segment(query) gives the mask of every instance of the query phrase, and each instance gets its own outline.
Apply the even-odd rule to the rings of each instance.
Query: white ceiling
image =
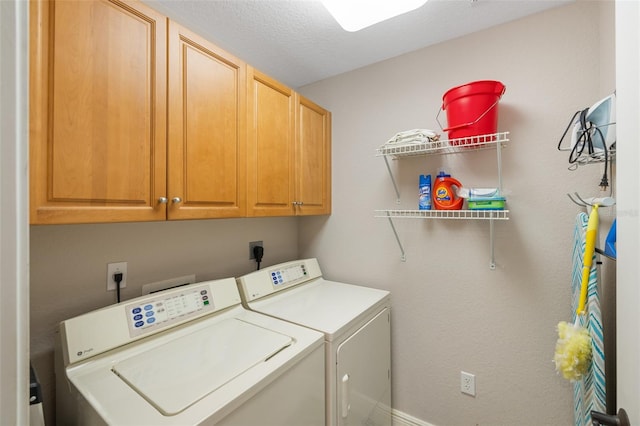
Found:
[[[333,19],[319,1],[313,0],[143,0],[150,6],[288,86],[295,88],[412,51],[569,3],[573,0],[430,0],[419,9],[354,33],[344,31]],[[394,0],[369,0],[373,2]]]

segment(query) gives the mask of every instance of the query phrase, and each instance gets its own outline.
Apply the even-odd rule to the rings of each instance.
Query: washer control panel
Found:
[[[270,275],[272,283],[274,287],[291,285],[296,283],[307,278],[308,276],[306,268],[304,263],[301,263],[277,269],[270,270]]]
[[[130,337],[138,336],[144,333],[149,329],[154,329],[199,316],[208,311],[213,311],[215,308],[213,303],[211,291],[208,285],[185,288],[184,291],[174,292],[170,294],[159,294],[155,297],[148,298],[137,303],[133,303],[125,306],[129,328]]]
[[[240,293],[234,278],[226,278],[217,280],[205,281],[146,295],[121,303],[108,306],[61,322],[59,326],[59,335],[64,365],[76,363],[151,335],[165,331],[196,319],[215,315],[216,313],[241,304]]]

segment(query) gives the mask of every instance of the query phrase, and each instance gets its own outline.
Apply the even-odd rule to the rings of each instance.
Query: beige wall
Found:
[[[30,227],[31,311],[31,356],[43,387],[47,421],[53,421],[54,390],[53,351],[56,325],[62,320],[115,303],[115,293],[106,291],[107,263],[124,261],[128,263],[126,288],[122,290],[121,298],[125,300],[140,296],[143,284],[195,273],[197,281],[243,275],[255,269],[255,260],[249,260],[249,241],[263,241],[265,249],[263,265],[267,265],[297,259],[297,245],[298,223],[296,218],[262,218],[258,219],[232,219],[168,222],[77,225],[36,226]]]
[[[333,111],[333,214],[328,218],[305,218],[300,222],[300,256],[317,256],[328,278],[391,290],[393,305],[392,338],[393,407],[434,425],[572,425],[572,385],[557,375],[552,361],[557,334],[555,328],[559,321],[570,319],[570,281],[573,222],[579,208],[568,199],[565,193],[577,191],[584,196],[598,195],[602,166],[596,165],[568,171],[568,154],[555,148],[572,114],[614,91],[613,2],[579,2],[402,56],[302,88],[303,93]],[[437,129],[436,117],[444,92],[457,85],[480,79],[499,79],[508,87],[500,103],[500,131],[510,131],[511,141],[503,152],[503,177],[511,220],[495,223],[497,270],[489,270],[489,223],[482,221],[441,221],[395,220],[395,224],[407,254],[406,262],[400,262],[400,252],[386,219],[374,219],[374,209],[396,208],[394,191],[383,160],[375,155],[375,149],[398,131],[423,127]],[[441,166],[467,186],[485,186],[496,182],[495,151],[401,160],[392,164],[403,198],[399,208],[416,208],[418,176],[423,173],[436,174]],[[459,390],[461,369],[476,375],[477,398],[462,395]],[[607,230],[614,213],[601,209],[603,229]]]

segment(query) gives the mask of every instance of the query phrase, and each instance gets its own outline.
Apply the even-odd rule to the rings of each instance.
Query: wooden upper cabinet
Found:
[[[296,210],[293,202],[295,198],[295,96],[292,90],[249,66],[248,68],[249,120],[247,184],[248,207],[247,216],[281,216],[294,215]]]
[[[322,215],[331,213],[331,113],[302,96],[298,94],[297,99],[296,124],[296,142],[295,159],[296,177],[295,186],[297,215]]]
[[[274,216],[331,214],[331,177],[330,172],[331,150],[331,118],[330,113],[287,87],[248,66],[249,107],[248,166],[248,216]]]
[[[265,216],[329,214],[331,210],[331,120],[330,113],[202,38],[134,0],[37,0],[30,2],[30,219],[32,224],[88,223]]]
[[[168,190],[169,198],[168,219],[180,219],[234,217],[245,216],[246,209],[246,64],[177,24],[169,22],[169,131],[168,154]],[[173,202],[178,197],[181,201]]]
[[[166,216],[165,205],[157,202],[166,192],[166,18],[140,3],[101,0],[87,1],[66,0],[57,2],[35,1],[30,3],[30,177],[31,184],[30,219],[32,224],[106,222],[142,220],[163,220]]]

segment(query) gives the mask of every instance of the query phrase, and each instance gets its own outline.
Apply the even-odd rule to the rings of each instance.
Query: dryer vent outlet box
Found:
[[[153,293],[186,285],[191,284],[196,282],[195,274],[178,277],[169,279],[157,282],[149,283],[142,286],[142,295],[145,295]]]

